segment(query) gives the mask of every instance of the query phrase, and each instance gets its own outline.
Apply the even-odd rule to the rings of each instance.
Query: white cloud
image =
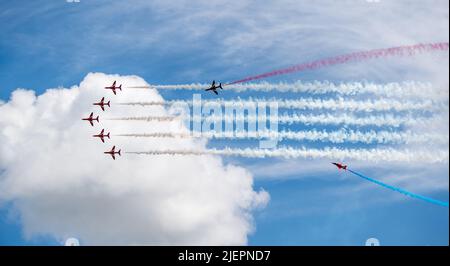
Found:
[[[142,114],[144,109],[129,107],[114,106],[114,102],[139,100],[162,101],[162,97],[154,90],[125,90],[116,96],[101,88],[115,80],[127,86],[146,84],[144,80],[135,76],[122,76],[91,73],[80,84],[69,89],[52,89],[37,97],[33,91],[19,89],[13,92],[11,99],[0,107],[0,169],[4,170],[0,177],[0,200],[12,203],[19,212],[25,236],[29,238],[37,235],[48,234],[60,240],[70,236],[79,238],[84,244],[184,244],[224,245],[246,244],[248,235],[253,230],[252,211],[268,203],[269,197],[266,191],[255,192],[252,187],[253,183],[252,175],[243,168],[232,165],[225,165],[218,156],[184,157],[164,156],[160,157],[124,155],[115,161],[102,153],[115,145],[123,150],[139,150],[153,148],[191,148],[202,149],[206,144],[189,139],[171,140],[134,139],[115,137],[113,134],[183,129],[181,122],[150,123],[107,121],[107,117]],[[111,108],[104,112],[91,104],[106,95],[112,102]],[[103,127],[112,134],[112,139],[105,144],[90,136],[100,131]],[[100,124],[93,128],[80,118],[87,116],[91,111],[100,115]],[[153,115],[165,115],[166,111],[161,106],[146,110]]]

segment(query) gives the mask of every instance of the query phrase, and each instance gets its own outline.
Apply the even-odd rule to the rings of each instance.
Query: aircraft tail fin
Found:
[[[110,133],[107,133],[109,134],[105,135],[109,140],[110,138]]]
[[[122,86],[121,88],[122,84],[120,84],[118,88],[120,89],[118,90],[122,90]]]
[[[220,82],[218,87],[221,89],[223,89],[222,84]]]
[[[97,116],[95,120],[98,122],[99,122],[99,116]]]
[[[107,102],[109,103],[105,104],[109,107],[110,107],[110,101]]]
[[[121,150],[119,150],[118,153],[119,156],[121,156]]]

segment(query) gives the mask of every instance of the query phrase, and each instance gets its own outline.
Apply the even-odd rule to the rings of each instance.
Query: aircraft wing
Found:
[[[217,95],[218,95],[218,92],[215,90],[212,91]]]
[[[92,127],[93,125],[94,127],[93,121],[94,120],[89,120],[89,121]]]

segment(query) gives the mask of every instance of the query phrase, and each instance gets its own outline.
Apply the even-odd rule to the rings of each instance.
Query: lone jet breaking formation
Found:
[[[333,164],[339,169],[347,170],[347,165],[344,165],[340,163],[331,163]]]
[[[343,169],[361,178],[371,182],[378,185],[403,194],[407,196],[429,202],[430,203],[438,205],[447,207],[449,206],[448,202],[441,201],[411,192],[398,187],[393,186],[382,182],[378,180],[371,178],[347,168],[347,165],[344,165],[340,163],[331,163],[333,164],[339,169]]]
[[[109,140],[110,139],[110,135],[109,131],[108,134],[104,134],[104,129],[101,130],[103,131],[99,132],[101,133],[97,135],[93,135],[93,137],[97,137],[100,138],[103,143],[105,142],[104,139],[106,136]]]
[[[106,103],[104,102],[105,98],[103,97],[100,102],[94,103],[92,104],[94,105],[96,105],[100,106],[103,111],[105,111],[105,108],[104,107],[106,106],[110,107],[110,101],[109,101]]]
[[[220,82],[218,86],[215,85],[215,80],[213,80],[213,81],[210,88],[209,88],[204,91],[211,91],[215,93],[217,96],[218,94],[217,90],[218,88],[223,89],[222,86],[222,85]]]
[[[113,86],[105,87],[105,89],[109,89],[113,91],[114,95],[116,95],[116,90],[119,89],[117,90],[122,90],[121,85],[122,87],[122,84],[118,86],[116,86],[116,81],[114,81],[112,85]]]
[[[115,160],[115,154],[119,154],[117,155],[121,156],[121,150],[120,150],[116,152],[115,150],[115,146],[114,145],[112,149],[111,150],[111,151],[104,152],[104,154],[108,154],[111,155],[114,160]]]
[[[88,118],[84,118],[81,120],[89,121],[91,125],[91,126],[95,126],[94,125],[93,121],[95,121],[99,122],[99,116],[97,116],[94,120],[93,115],[93,114],[92,112]]]

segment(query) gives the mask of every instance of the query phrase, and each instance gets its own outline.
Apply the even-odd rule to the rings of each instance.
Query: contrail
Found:
[[[307,82],[297,81],[292,83],[287,83],[283,82],[277,83],[272,83],[264,82],[228,85],[226,89],[241,92],[251,90],[265,92],[273,91],[286,92],[306,93],[311,94],[320,94],[335,93],[341,95],[351,95],[366,94],[381,95],[391,97],[409,97],[413,96],[422,97],[430,97],[430,93],[434,90],[431,83],[416,82],[410,81],[408,82],[380,84],[368,82],[352,82],[335,84],[327,81],[319,81]],[[188,90],[204,90],[210,86],[210,84],[191,83],[193,84],[159,85],[127,87],[138,89],[156,89],[177,90],[181,89]],[[441,93],[448,93],[446,90]],[[438,97],[438,95],[431,95]]]
[[[338,160],[358,160],[376,162],[382,161],[401,162],[439,163],[444,163],[448,162],[448,150],[419,151],[401,150],[396,150],[391,148],[381,149],[345,149],[333,148],[315,149],[297,148],[287,147],[289,148],[267,149],[255,149],[251,148],[239,149],[226,148],[222,149],[192,150],[159,150],[139,151],[125,152],[129,154],[146,155],[213,155],[238,156],[252,158],[263,158],[276,157],[289,159],[294,158],[322,158]]]
[[[368,144],[373,143],[383,144],[394,143],[400,144],[407,143],[421,143],[448,144],[448,136],[435,134],[415,134],[411,132],[376,131],[372,130],[365,132],[350,130],[324,131],[310,130],[308,131],[263,131],[235,132],[231,131],[227,132],[192,132],[191,134],[181,133],[167,133],[163,132],[134,134],[120,134],[116,136],[133,137],[164,138],[192,138],[225,139],[276,139],[280,140],[287,139],[299,141],[316,141],[336,143],[364,143]]]
[[[202,100],[198,105],[218,105],[226,107],[237,107],[242,108],[251,107],[255,107],[259,104],[268,106],[273,104],[277,104],[279,108],[304,109],[322,109],[339,110],[362,111],[368,112],[377,111],[383,111],[394,110],[398,111],[419,110],[438,110],[443,108],[443,106],[431,100],[413,101],[402,101],[391,99],[361,100],[345,99],[340,97],[336,99],[317,99],[311,98],[289,99],[272,99],[268,100],[263,98],[259,99],[250,98],[246,100],[239,99],[235,100],[225,100],[221,99],[217,100]],[[120,105],[156,106],[164,106],[182,104],[191,106],[195,103],[191,100],[171,100],[167,101],[133,102],[118,103]]]
[[[254,76],[248,77],[231,82],[225,85],[237,84],[270,77],[308,70],[312,70],[335,65],[372,59],[377,58],[381,58],[395,56],[411,56],[422,52],[443,51],[448,51],[449,46],[449,42],[442,42],[440,43],[435,43],[419,44],[407,46],[403,46],[381,49],[358,52],[332,57],[310,62],[292,66],[287,68],[272,71]]]
[[[346,169],[350,172],[357,176],[374,183],[384,187],[411,197],[426,201],[427,202],[447,207],[449,206],[448,202],[445,202],[437,200],[417,194],[413,193],[397,187],[392,186],[377,180],[368,177],[356,172],[349,169]]]
[[[344,125],[367,126],[387,126],[394,127],[420,125],[425,125],[433,118],[417,119],[417,116],[396,116],[389,114],[377,115],[373,115],[362,117],[346,114],[334,115],[336,114],[325,114],[313,115],[293,114],[291,115],[278,115],[278,123],[287,125],[298,124],[312,125],[316,124],[323,125]],[[186,120],[199,122],[204,121],[215,122],[219,122],[223,121],[227,122],[234,121],[247,121],[248,123],[263,122],[269,120],[267,116],[266,119],[253,115],[246,116],[242,115],[233,116],[229,115],[225,115],[221,116],[217,115],[195,116],[182,115],[178,116],[149,116],[133,117],[111,118],[105,120],[125,120],[144,121],[151,122],[156,121],[163,122],[165,121]]]

